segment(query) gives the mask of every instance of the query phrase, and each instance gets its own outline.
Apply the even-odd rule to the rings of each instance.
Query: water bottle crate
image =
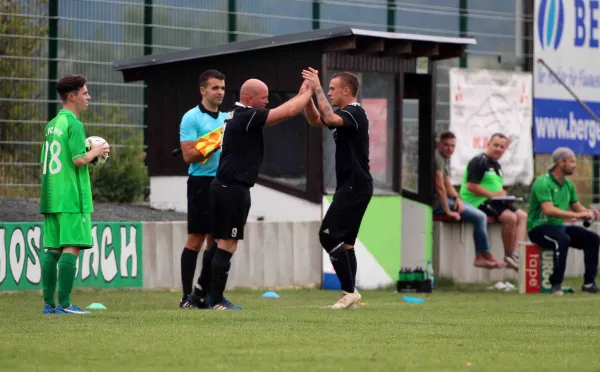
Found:
[[[402,281],[398,280],[397,283],[397,292],[402,293],[412,292],[421,293],[431,293],[432,291],[431,280],[419,280],[405,281],[407,280]]]
[[[428,261],[426,268],[418,266],[419,267],[402,267],[398,275],[397,288],[397,292],[422,292],[431,293],[433,289],[434,277],[434,273],[431,261]]]

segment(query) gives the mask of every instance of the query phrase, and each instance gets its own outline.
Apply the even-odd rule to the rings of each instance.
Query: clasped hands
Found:
[[[305,93],[309,88],[314,93],[321,88],[319,77],[319,71],[309,67],[308,70],[302,70],[302,76],[304,80],[302,85],[298,93],[299,95]]]

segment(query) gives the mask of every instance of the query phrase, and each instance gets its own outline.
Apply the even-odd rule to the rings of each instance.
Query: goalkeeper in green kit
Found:
[[[40,210],[44,217],[43,242],[44,251],[41,257],[44,305],[43,314],[90,314],[69,302],[75,278],[76,266],[80,250],[92,247],[92,230],[90,217],[93,207],[88,164],[98,157],[109,152],[109,146],[106,142],[100,143],[92,143],[91,148],[86,153],[86,135],[82,122],[78,119],[82,112],[86,110],[90,99],[86,85],[86,78],[81,75],[68,75],[57,82],[57,90],[63,102],[63,108],[52,121],[48,123],[45,129],[45,138],[41,155],[42,172]],[[58,303],[55,302],[55,291],[58,283]]]

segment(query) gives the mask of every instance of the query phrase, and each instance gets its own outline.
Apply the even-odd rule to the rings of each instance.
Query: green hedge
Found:
[[[93,197],[95,202],[105,202],[130,203],[142,200],[147,187],[149,183],[149,179],[144,162],[145,155],[142,143],[138,136],[132,136],[124,141],[122,145],[111,149],[110,157],[104,165],[100,166],[94,166],[90,165],[90,175],[92,183],[92,189]]]

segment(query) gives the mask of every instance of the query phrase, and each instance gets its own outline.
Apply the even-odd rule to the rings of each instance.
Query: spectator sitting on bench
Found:
[[[454,152],[456,144],[456,136],[451,132],[443,132],[438,143],[438,148],[435,152],[435,188],[436,192],[433,213],[442,215],[445,214],[457,221],[461,220],[468,221],[473,223],[473,235],[475,247],[475,254],[474,266],[491,269],[507,267],[505,263],[495,258],[490,251],[489,242],[487,231],[487,217],[484,212],[469,204],[461,200],[451,182],[450,175],[449,159]]]
[[[508,194],[503,188],[503,172],[498,161],[507,149],[509,144],[508,138],[500,133],[494,133],[490,139],[485,152],[470,160],[464,173],[460,191],[460,195],[463,200],[475,206],[490,216],[499,220],[502,225],[502,236],[505,254],[504,260],[513,270],[518,270],[518,255],[517,250],[518,242],[525,240],[527,213],[514,207],[513,202],[502,200],[493,200],[498,197],[504,197]]]
[[[581,292],[600,293],[599,289],[595,282],[599,258],[600,236],[594,232],[579,226],[565,225],[565,221],[573,222],[578,219],[594,220],[598,218],[598,211],[584,208],[579,201],[574,184],[566,177],[572,175],[576,167],[576,158],[574,153],[571,149],[564,147],[559,147],[552,154],[553,164],[547,173],[538,177],[533,184],[530,196],[530,202],[528,222],[528,235],[531,241],[539,246],[553,251],[554,265],[553,272],[549,279],[552,289],[552,293],[556,295],[563,295],[562,284],[564,276],[569,247],[583,250],[585,267],[584,282]]]

